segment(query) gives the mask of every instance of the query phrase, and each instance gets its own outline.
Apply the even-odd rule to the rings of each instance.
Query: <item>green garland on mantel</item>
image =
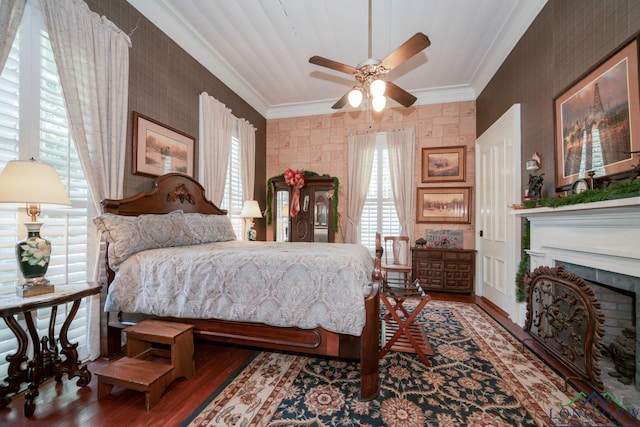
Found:
[[[548,198],[544,198],[538,201],[524,201],[523,205],[525,209],[541,207],[557,208],[558,207],[577,204],[595,202],[614,199],[640,196],[640,181],[636,180],[631,182],[627,182],[623,181],[615,183],[601,189],[586,190],[578,194],[574,194],[566,197]]]
[[[304,170],[302,172],[305,177],[320,176],[330,178],[332,178],[334,182],[334,193],[333,198],[335,202],[333,205],[333,227],[335,232],[339,231],[338,211],[339,191],[339,181],[337,177],[331,177],[330,175],[326,174],[321,175],[315,172]],[[266,201],[267,209],[266,207],[267,224],[271,225],[273,213],[272,210],[273,190],[273,186],[272,184],[273,180],[279,179],[284,177],[284,173],[279,175],[269,178],[267,182],[267,192]]]

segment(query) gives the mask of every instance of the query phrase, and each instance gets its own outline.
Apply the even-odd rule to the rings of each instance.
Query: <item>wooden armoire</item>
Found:
[[[336,178],[327,176],[305,176],[305,184],[300,190],[300,210],[295,217],[290,215],[291,197],[293,188],[286,183],[284,177],[280,177],[271,179],[273,194],[272,204],[274,241],[307,242],[334,242],[334,193]]]

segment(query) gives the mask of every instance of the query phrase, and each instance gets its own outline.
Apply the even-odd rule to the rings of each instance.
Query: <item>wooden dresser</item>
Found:
[[[428,248],[420,248],[412,247],[412,257],[413,279],[419,280],[422,288],[426,291],[433,291],[463,293],[473,293],[474,276],[475,268],[475,250]]]

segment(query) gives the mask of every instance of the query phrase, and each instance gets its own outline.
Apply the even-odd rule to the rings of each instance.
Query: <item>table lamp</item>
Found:
[[[25,223],[28,234],[27,238],[16,244],[16,257],[24,283],[17,288],[17,293],[21,298],[54,292],[54,286],[44,277],[49,264],[51,251],[51,242],[39,236],[42,223],[37,221],[40,211],[41,205],[52,206],[71,206],[70,200],[55,169],[50,165],[41,163],[32,158],[26,161],[18,160],[8,162],[0,175],[0,203],[9,203],[14,204],[25,203],[27,213],[31,218],[31,222]]]
[[[257,217],[262,217],[262,213],[259,206],[258,202],[254,200],[245,200],[243,206],[240,216],[249,220],[248,227],[246,234],[247,241],[256,241],[256,230],[252,227],[254,226],[253,219]]]

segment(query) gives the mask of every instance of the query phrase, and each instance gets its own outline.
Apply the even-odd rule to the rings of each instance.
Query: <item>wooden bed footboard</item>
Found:
[[[252,346],[263,349],[269,349],[335,357],[360,361],[361,381],[361,398],[368,400],[376,397],[379,390],[379,375],[378,362],[380,325],[379,314],[382,247],[379,234],[377,234],[375,263],[372,275],[372,290],[365,299],[366,317],[366,324],[360,336],[353,336],[331,332],[322,328],[308,329],[276,327],[262,324],[216,320],[194,319],[164,319],[194,324],[194,337],[204,340]],[[102,200],[103,211],[120,215],[138,215],[148,213],[167,213],[178,210],[211,214],[227,214],[224,210],[218,208],[205,198],[203,187],[187,175],[172,173],[160,177],[153,182],[151,191],[120,200]],[[101,348],[103,356],[110,357],[122,351],[122,329],[143,319],[142,315],[129,315],[121,313],[107,313],[103,313]],[[107,263],[107,277],[109,286],[114,276]],[[103,288],[102,308],[103,306],[108,286]]]

